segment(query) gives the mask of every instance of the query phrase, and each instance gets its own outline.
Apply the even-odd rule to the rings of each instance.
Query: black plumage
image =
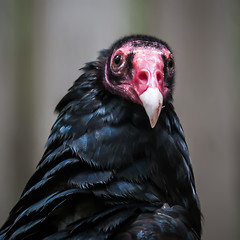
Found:
[[[149,36],[135,35],[118,40],[110,49],[102,51],[97,61],[89,63],[82,69],[83,73],[55,108],[59,115],[51,130],[45,152],[35,172],[27,184],[19,200],[10,213],[9,218],[1,229],[0,239],[18,240],[39,239],[161,239],[200,239],[201,233],[201,215],[199,203],[195,188],[194,178],[187,146],[181,125],[172,105],[172,93],[174,82],[174,65],[172,57],[164,55],[164,48],[172,54],[168,45],[162,41]],[[148,117],[142,105],[134,101],[136,93],[133,97],[128,97],[126,91],[117,88],[128,78],[132,79],[134,66],[133,61],[135,53],[132,49],[154,49],[161,50],[163,65],[164,85],[168,90],[163,99],[163,107],[155,127],[151,128]],[[122,59],[116,58],[115,63],[110,61],[113,54],[123,46],[127,46],[131,43],[131,53],[127,55],[125,62],[121,63],[123,67],[117,66]]]

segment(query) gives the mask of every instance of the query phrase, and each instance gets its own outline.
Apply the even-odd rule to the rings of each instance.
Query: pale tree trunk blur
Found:
[[[236,239],[239,221],[237,204],[239,199],[238,180],[239,163],[237,162],[239,153],[238,145],[240,133],[238,125],[240,113],[239,107],[240,85],[237,78],[239,62],[240,44],[236,40],[240,17],[239,4],[236,0],[202,1],[185,0],[181,1],[105,0],[100,1],[58,0],[22,0],[1,0],[0,5],[0,112],[0,224],[4,222],[10,209],[14,204],[41,157],[51,127],[56,117],[53,112],[55,106],[81,72],[77,71],[84,63],[95,59],[99,50],[109,47],[112,42],[122,36],[133,33],[144,33],[154,35],[168,42],[175,53],[177,71],[175,93],[175,106],[183,126],[191,155],[198,191],[204,216],[203,231],[203,239]]]
[[[155,1],[151,10],[152,22],[156,23],[150,33],[159,34],[164,33],[164,38],[175,50],[177,72],[175,102],[176,109],[183,124],[190,151],[204,218],[203,227],[204,239],[234,239],[235,221],[237,217],[235,210],[237,203],[238,182],[237,176],[239,164],[237,160],[237,146],[239,131],[239,109],[236,102],[236,95],[240,93],[237,88],[236,71],[237,66],[235,55],[236,51],[234,33],[236,29],[233,23],[235,8],[233,1],[219,0],[221,1],[171,1],[171,3]]]

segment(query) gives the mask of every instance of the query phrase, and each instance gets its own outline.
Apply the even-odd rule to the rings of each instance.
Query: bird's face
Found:
[[[171,96],[174,74],[174,62],[172,54],[168,47],[159,43],[136,40],[134,41],[127,42],[118,47],[113,50],[111,56],[109,57],[105,66],[105,78],[107,87],[113,92],[129,100],[142,105],[144,108],[149,118],[152,129],[156,125],[162,106]]]

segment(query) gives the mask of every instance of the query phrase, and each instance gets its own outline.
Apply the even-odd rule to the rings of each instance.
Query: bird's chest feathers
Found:
[[[184,165],[184,160],[171,135],[163,125],[160,118],[158,125],[153,129],[150,126],[146,114],[141,108],[137,108],[133,111],[120,104],[116,101],[99,108],[92,112],[86,113],[78,117],[79,120],[74,122],[71,128],[75,133],[74,137],[67,141],[67,143],[77,156],[89,165],[104,170],[112,170],[116,181],[134,182],[148,188],[148,191],[159,197],[163,193],[168,192],[170,198],[171,192],[181,192],[181,189],[184,184],[184,179],[188,174],[187,170]],[[121,184],[121,187],[129,187],[129,184]],[[150,186],[149,179],[155,186]],[[138,187],[133,190],[141,191]]]

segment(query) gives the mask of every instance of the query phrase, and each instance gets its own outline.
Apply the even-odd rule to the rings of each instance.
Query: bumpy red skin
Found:
[[[171,52],[164,46],[160,49],[152,47],[136,47],[131,43],[127,43],[122,46],[114,51],[111,57],[110,62],[110,66],[113,72],[117,74],[125,67],[125,63],[126,59],[129,54],[133,53],[134,55],[132,63],[133,68],[132,71],[132,78],[125,76],[125,79],[118,85],[113,85],[109,80],[107,74],[107,64],[105,70],[105,78],[108,85],[116,92],[117,92],[124,97],[134,102],[143,105],[139,97],[142,94],[150,87],[157,88],[163,96],[163,100],[168,93],[169,89],[165,87],[164,80],[164,71],[163,73],[164,66],[163,55],[167,59],[172,56]],[[118,54],[122,55],[123,61],[121,65],[118,69],[114,69],[112,64],[114,57]]]

